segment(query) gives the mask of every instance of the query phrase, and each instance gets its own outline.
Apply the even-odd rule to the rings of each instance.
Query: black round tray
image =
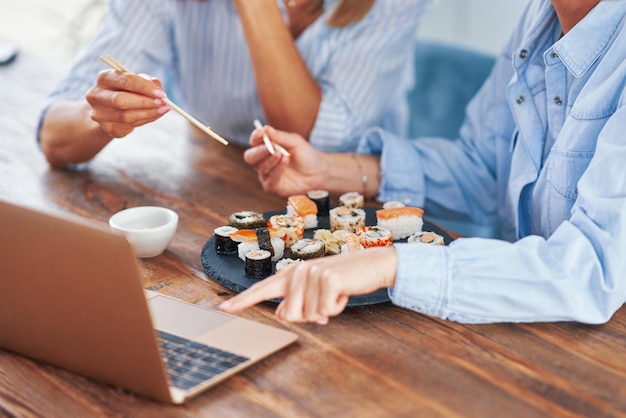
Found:
[[[223,255],[215,253],[215,237],[213,236],[208,239],[203,248],[201,254],[201,261],[206,273],[213,279],[227,288],[238,293],[248,288],[258,281],[245,276],[244,271],[244,263],[236,254],[228,255]],[[380,289],[372,293],[364,295],[353,296],[349,297],[348,306],[355,306],[366,305],[389,302],[387,289]],[[424,218],[423,231],[432,231],[443,236],[445,244],[449,244],[453,239],[444,231]],[[375,211],[381,208],[368,206],[364,208],[366,215],[366,225],[376,225],[377,221]],[[329,229],[329,218],[320,216],[317,229]],[[274,214],[283,213],[286,211],[272,211],[264,214],[267,220]],[[305,237],[312,237],[314,229],[305,230]],[[277,303],[282,299],[274,299],[270,301]]]

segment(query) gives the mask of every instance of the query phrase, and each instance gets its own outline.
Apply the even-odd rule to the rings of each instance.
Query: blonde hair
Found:
[[[340,0],[338,5],[326,23],[331,27],[342,28],[354,23],[361,21],[370,11],[374,4],[375,0]]]

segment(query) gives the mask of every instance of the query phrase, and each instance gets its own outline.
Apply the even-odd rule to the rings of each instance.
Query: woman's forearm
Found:
[[[380,184],[380,158],[377,156],[358,154],[327,154],[327,164],[325,167],[326,174],[324,184],[320,184],[320,188],[328,190],[333,193],[339,194],[353,191],[361,193],[367,198],[375,198]]]
[[[52,104],[45,115],[40,133],[41,148],[51,167],[62,168],[71,163],[78,163],[87,161],[91,159],[113,139],[101,129],[99,125],[90,118],[90,105],[85,101],[64,101]]]
[[[254,70],[258,93],[268,123],[282,130],[298,133],[307,139],[314,126],[321,100],[321,90],[302,59],[296,47],[293,35],[285,24],[275,0],[235,0],[242,22]],[[303,13],[303,19],[311,19],[303,25],[308,25],[318,17],[322,10],[314,12],[307,10],[289,12],[294,13]]]

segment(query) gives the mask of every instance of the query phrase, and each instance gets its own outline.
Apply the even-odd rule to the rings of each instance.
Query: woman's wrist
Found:
[[[362,194],[367,198],[371,198],[376,195],[379,183],[379,160],[377,156],[373,156],[360,154],[325,154],[326,163],[319,169],[325,173],[323,183],[324,188],[335,193],[343,193],[356,191]]]

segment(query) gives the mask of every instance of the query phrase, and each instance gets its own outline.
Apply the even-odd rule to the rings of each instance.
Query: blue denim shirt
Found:
[[[468,107],[458,142],[435,138],[404,139],[376,128],[361,138],[359,151],[381,155],[380,201],[399,200],[425,209],[426,215],[470,220],[483,225],[498,224],[504,239],[464,238],[444,247],[397,243],[398,264],[395,287],[389,293],[395,304],[427,314],[462,322],[576,321],[588,323],[605,323],[626,300],[626,110],[624,106],[626,73],[626,1],[601,1],[581,22],[560,39],[560,26],[550,0],[532,0],[509,42],[497,61],[492,73]]]

